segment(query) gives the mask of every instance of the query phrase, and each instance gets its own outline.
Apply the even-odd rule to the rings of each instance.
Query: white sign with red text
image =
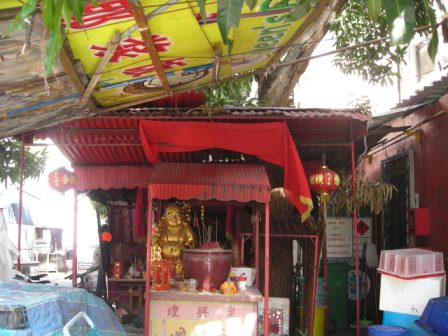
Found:
[[[327,251],[327,258],[352,258],[354,253],[353,248],[354,233],[353,235],[353,218],[349,217],[342,217],[338,218],[328,218],[327,221],[326,235]],[[371,241],[372,223],[371,218],[361,217],[357,219],[357,228],[359,241],[358,246],[363,245],[359,243],[363,240]]]

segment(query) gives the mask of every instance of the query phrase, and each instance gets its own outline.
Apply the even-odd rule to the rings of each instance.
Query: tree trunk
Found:
[[[270,71],[266,74],[262,74],[258,75],[258,96],[261,102],[267,106],[291,106],[290,96],[301,76],[305,71],[308,65],[309,61],[303,61],[294,65],[277,68]],[[318,44],[328,31],[328,25],[334,18],[346,0],[335,0],[328,6],[324,10],[316,20],[300,38],[294,42],[294,44],[289,50],[282,62],[289,62],[310,56]]]

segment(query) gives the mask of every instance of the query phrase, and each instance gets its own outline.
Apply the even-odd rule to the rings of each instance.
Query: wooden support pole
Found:
[[[90,97],[96,85],[100,78],[103,71],[109,62],[114,53],[116,48],[120,42],[120,32],[116,32],[110,42],[108,42],[106,51],[95,71],[95,72],[82,95],[81,102],[82,104],[86,104]]]
[[[171,89],[168,80],[166,76],[159,56],[155,45],[152,39],[152,35],[148,26],[146,17],[142,7],[131,2],[129,2],[130,8],[133,15],[136,21],[136,24],[146,46],[148,50],[149,55],[158,77],[162,84],[164,90],[167,93],[171,92]]]
[[[216,82],[214,83],[219,82],[220,78],[221,62],[222,58],[222,51],[221,47],[214,49],[214,57],[215,55],[213,66],[213,81]]]
[[[24,170],[24,150],[25,142],[23,133],[21,137],[20,148],[20,152],[19,175],[19,195],[18,216],[17,220],[18,226],[18,245],[17,243],[18,255],[16,264],[16,268],[19,272],[21,269],[21,237],[22,223],[23,201],[23,192]]]
[[[62,47],[59,55],[60,61],[67,75],[70,79],[75,87],[82,96],[84,92],[84,86],[78,75],[78,74],[75,69],[71,59],[64,47]],[[89,98],[86,102],[89,109],[93,112],[97,110],[96,104],[90,99]]]

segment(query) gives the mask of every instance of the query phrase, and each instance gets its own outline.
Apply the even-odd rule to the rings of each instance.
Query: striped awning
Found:
[[[254,201],[262,203],[266,203],[270,201],[270,184],[264,167],[259,165],[231,164],[205,164],[183,163],[165,163],[159,162],[153,167],[153,171],[149,185],[149,197],[155,199],[163,199],[176,198],[185,200],[189,199],[206,200],[232,201],[245,202]]]

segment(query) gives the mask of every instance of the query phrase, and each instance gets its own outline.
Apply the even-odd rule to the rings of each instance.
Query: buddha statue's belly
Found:
[[[177,242],[171,242],[167,241],[169,242],[164,242],[161,247],[162,247],[162,256],[167,259],[176,259],[181,257],[182,255],[182,249],[179,243]]]

